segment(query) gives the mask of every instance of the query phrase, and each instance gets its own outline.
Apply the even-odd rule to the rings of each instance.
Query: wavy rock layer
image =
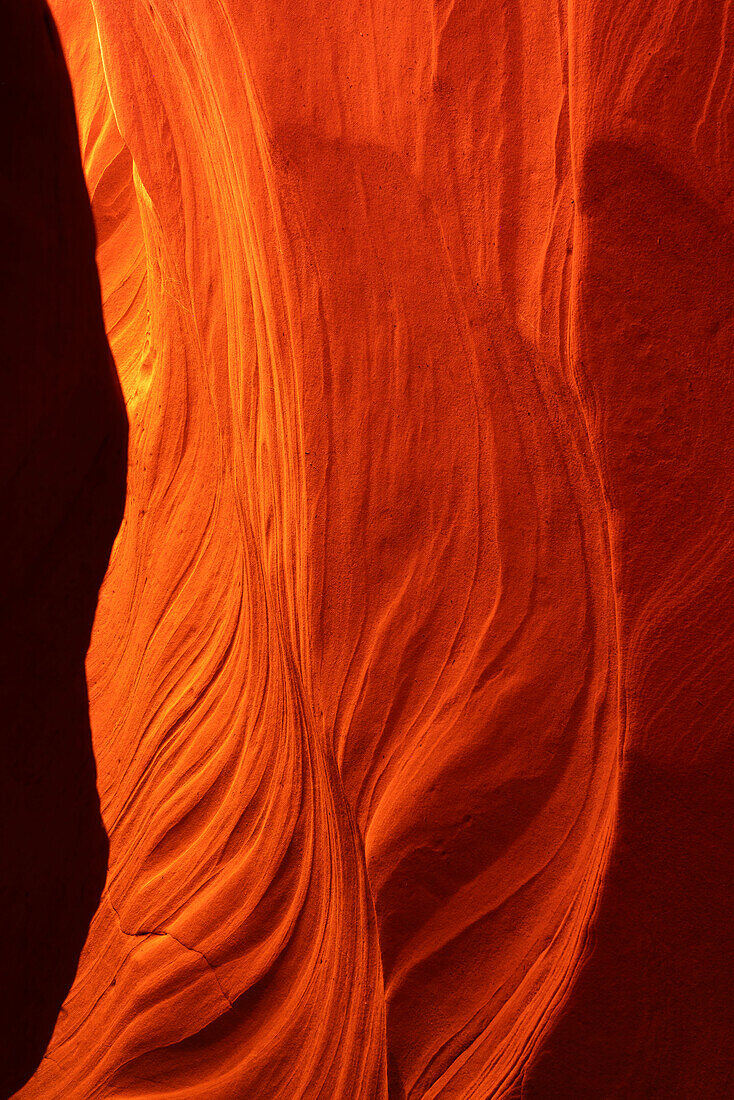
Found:
[[[102,812],[110,843],[108,883],[46,1059],[21,1097],[370,1098],[509,1097],[522,1080],[528,1096],[715,1095],[726,1068],[712,1054],[723,993],[707,949],[720,938],[715,895],[708,920],[701,910],[703,881],[720,854],[722,727],[731,698],[731,552],[731,80],[727,9],[680,1],[565,4],[244,0],[56,0],[55,7],[74,87],[84,165],[95,220],[106,326],[125,394],[131,431],[126,513],[102,591],[86,667]],[[692,998],[707,996],[710,1025],[691,1026]],[[679,782],[684,815],[671,814],[668,794]],[[585,950],[594,911],[596,952]],[[673,977],[672,954],[691,982]]]

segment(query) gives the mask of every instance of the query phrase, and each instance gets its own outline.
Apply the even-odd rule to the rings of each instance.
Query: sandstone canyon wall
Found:
[[[731,858],[732,560],[734,186],[730,5],[688,0],[512,0],[53,0],[73,89],[83,167],[94,220],[104,319],[130,422],[126,509],[99,597],[86,666],[92,739],[110,865],[73,983],[38,1071],[17,1095],[24,1100],[313,1097],[373,1100],[722,1097],[733,1090],[726,867]],[[67,237],[84,240],[84,213],[68,213]]]

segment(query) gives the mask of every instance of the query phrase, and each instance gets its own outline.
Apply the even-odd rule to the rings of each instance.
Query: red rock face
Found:
[[[130,420],[126,510],[99,598],[86,667],[101,813],[109,844],[108,877],[45,1061],[18,1095],[26,1100],[111,1097],[431,1099],[722,1097],[732,1090],[725,871],[731,856],[732,545],[733,319],[732,57],[728,8],[673,0],[549,5],[528,0],[366,4],[357,0],[56,0],[54,7],[74,92],[83,165],[94,218],[104,317]]]

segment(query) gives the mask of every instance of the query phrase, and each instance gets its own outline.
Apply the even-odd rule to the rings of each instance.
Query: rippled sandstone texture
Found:
[[[95,221],[105,320],[131,420],[127,506],[97,610],[86,670],[102,813],[110,844],[108,881],[46,1059],[20,1097],[362,1098],[619,1097],[720,1097],[731,1085],[725,886],[730,812],[732,661],[732,66],[729,6],[665,0],[572,4],[331,0],[58,0],[54,4],[74,88],[84,167]]]

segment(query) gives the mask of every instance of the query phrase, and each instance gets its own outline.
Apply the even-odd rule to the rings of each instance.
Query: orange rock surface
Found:
[[[723,1098],[732,1082],[724,872],[731,851],[732,555],[734,196],[731,21],[728,4],[458,0],[56,0],[53,4],[74,91],[83,166],[94,218],[105,324],[130,419],[126,509],[100,596],[86,667],[101,811],[110,846],[107,882],[48,1051],[21,1100],[132,1098],[409,1100],[509,1098]]]

